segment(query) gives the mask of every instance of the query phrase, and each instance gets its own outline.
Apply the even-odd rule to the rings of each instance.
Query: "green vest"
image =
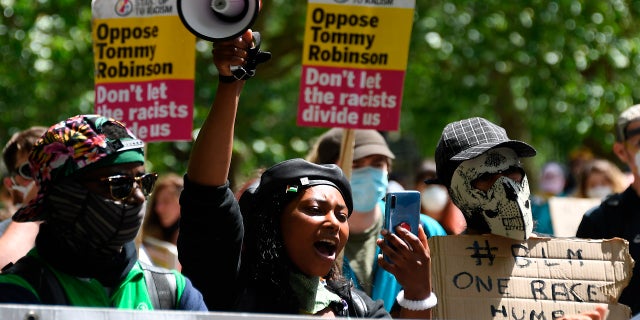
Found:
[[[119,309],[150,310],[154,310],[144,277],[144,272],[139,261],[138,261],[120,284],[112,290],[110,295],[104,286],[96,279],[79,278],[60,272],[49,265],[45,263],[45,266],[51,270],[61,285],[68,298],[69,305],[83,307],[114,307]],[[40,299],[38,292],[21,276],[14,274],[0,274],[0,283],[9,283],[18,285],[31,291],[34,295]],[[177,284],[176,300],[179,301],[184,290],[185,284],[185,277],[177,271],[173,270]],[[33,250],[27,254],[37,257],[37,252]]]

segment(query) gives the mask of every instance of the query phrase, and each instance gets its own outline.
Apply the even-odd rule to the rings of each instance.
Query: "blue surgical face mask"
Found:
[[[388,173],[384,170],[371,167],[364,167],[362,168],[354,169],[350,180],[352,191],[354,206],[354,212],[363,213],[371,212],[379,201],[384,197],[388,186]]]

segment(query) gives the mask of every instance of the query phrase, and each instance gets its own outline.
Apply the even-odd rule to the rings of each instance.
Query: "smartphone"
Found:
[[[420,222],[419,216],[420,212],[420,192],[416,190],[406,190],[404,191],[400,191],[387,193],[385,200],[385,219],[384,228],[394,233],[397,226],[401,226],[416,235],[418,234],[418,225]]]
[[[418,226],[420,222],[420,192],[416,190],[407,190],[401,191],[387,193],[385,199],[385,211],[384,228],[395,234],[396,232],[396,227],[400,226],[408,230],[412,233],[417,236],[418,232]]]

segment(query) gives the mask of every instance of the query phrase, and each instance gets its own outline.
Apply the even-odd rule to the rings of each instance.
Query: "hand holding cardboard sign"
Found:
[[[597,306],[594,311],[584,312],[577,315],[570,315],[559,318],[558,320],[598,320],[605,319],[606,312],[607,310],[605,307],[601,306]]]

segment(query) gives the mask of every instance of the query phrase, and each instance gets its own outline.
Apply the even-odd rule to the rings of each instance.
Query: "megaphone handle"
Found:
[[[261,37],[259,32],[253,32],[252,30],[253,45],[254,46],[248,49],[248,54],[245,65],[248,65],[250,61],[254,59],[256,54],[259,49],[261,42]],[[244,77],[250,72],[254,73],[249,75],[249,78],[255,74],[255,68],[253,71],[248,71],[242,66],[230,66],[230,69],[234,77],[238,80],[246,79]]]
[[[230,68],[233,76],[220,76],[220,81],[225,82],[232,82],[236,80],[245,80],[250,78],[254,76],[257,65],[264,62],[268,61],[271,57],[271,53],[262,51],[260,49],[261,37],[259,32],[252,32],[254,46],[248,49],[248,56],[246,62],[244,66],[231,66]]]

